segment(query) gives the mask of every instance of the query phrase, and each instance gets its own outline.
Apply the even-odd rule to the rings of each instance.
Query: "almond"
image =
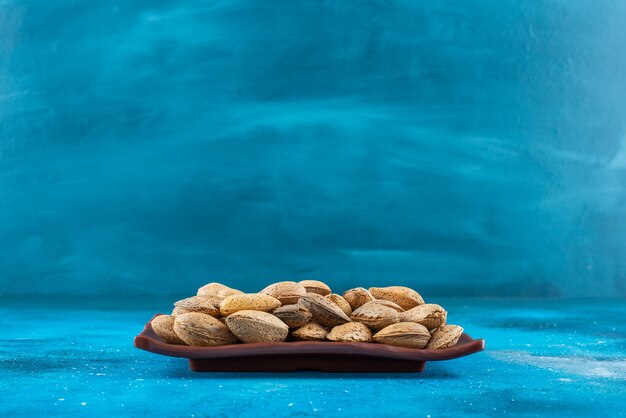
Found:
[[[281,306],[281,302],[272,296],[260,293],[254,294],[237,294],[226,297],[220,304],[220,313],[224,316],[228,316],[238,311],[245,310],[252,310],[269,312]]]
[[[298,302],[299,298],[307,292],[305,288],[302,284],[291,281],[284,281],[271,284],[259,292],[277,298],[284,305],[294,304]]]
[[[351,315],[352,320],[363,324],[376,331],[380,330],[390,325],[400,321],[400,314],[395,309],[376,303],[373,301],[365,304],[353,311]]]
[[[220,310],[211,303],[209,298],[204,297],[200,296],[194,296],[175,302],[174,304],[175,308],[172,315],[177,315],[185,313],[194,312],[198,312],[207,314],[214,317],[218,317],[220,314]]]
[[[327,335],[327,331],[319,324],[313,321],[312,321],[294,330],[292,334],[294,338],[299,341],[321,341],[325,340]]]
[[[228,327],[235,336],[245,343],[277,342],[281,342],[286,339],[289,330],[288,326],[275,316],[269,313],[255,310],[241,310],[226,317],[226,323]]]
[[[229,287],[220,283],[210,283],[198,289],[197,295],[205,297],[209,299],[211,303],[215,306],[219,306],[222,300],[228,296],[238,294],[243,294],[243,292]]]
[[[391,308],[395,310],[400,313],[405,311],[404,309],[395,303],[387,300],[380,299],[376,299],[368,303],[372,303],[377,304]]]
[[[289,305],[285,305],[277,308],[271,313],[278,318],[283,322],[288,325],[289,328],[296,328],[305,325],[312,318],[312,314],[308,309],[300,304],[293,304]]]
[[[452,347],[456,344],[463,333],[464,329],[462,327],[455,325],[441,325],[433,334],[426,348],[431,349],[443,349]]]
[[[402,286],[390,286],[381,288],[373,287],[369,289],[374,298],[392,301],[404,309],[407,310],[419,305],[424,304],[424,301],[419,293],[412,289]]]
[[[411,348],[424,348],[428,343],[431,336],[428,330],[422,325],[411,322],[402,322],[390,325],[377,332],[373,337],[374,340],[379,343]]]
[[[441,326],[445,323],[447,316],[447,312],[444,308],[437,304],[423,304],[410,309],[401,314],[401,321],[406,322],[414,322],[423,325],[428,329],[431,330]]]
[[[308,309],[311,313],[314,321],[324,326],[328,326],[330,327],[342,324],[346,322],[350,322],[350,318],[335,304],[321,295],[316,293],[307,293],[300,298],[300,303]]]
[[[343,293],[343,296],[350,305],[353,311],[364,304],[375,299],[372,294],[366,289],[361,287],[357,287],[349,290]]]
[[[174,326],[174,330],[179,337],[186,343],[193,346],[218,346],[236,343],[237,339],[224,324],[210,315],[194,312],[179,315],[175,317]]]
[[[372,333],[368,327],[361,323],[355,322],[351,322],[336,326],[327,334],[326,338],[331,341],[340,342],[372,342]]]
[[[174,323],[175,317],[168,315],[160,315],[151,320],[151,326],[155,333],[168,344],[172,344],[185,345],[185,342],[175,333],[174,328]]]
[[[345,314],[349,316],[351,314],[352,310],[351,306],[350,305],[343,297],[337,294],[328,294],[330,295],[326,295],[326,298],[337,305]]]
[[[324,283],[320,281],[314,280],[304,280],[299,282],[303,286],[305,287],[307,293],[316,293],[325,296],[331,293],[330,287]]]

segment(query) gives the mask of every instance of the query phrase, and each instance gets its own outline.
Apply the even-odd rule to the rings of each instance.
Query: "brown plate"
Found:
[[[188,358],[191,370],[221,372],[231,371],[242,372],[281,372],[303,370],[315,370],[327,372],[422,372],[426,361],[436,361],[454,359],[482,351],[486,345],[483,339],[475,339],[464,333],[455,346],[447,349],[413,349],[382,344],[365,343],[315,342],[304,341],[244,344],[235,344],[216,347],[195,347],[165,343],[153,330],[149,321],[134,341],[135,347],[158,354],[175,357]]]

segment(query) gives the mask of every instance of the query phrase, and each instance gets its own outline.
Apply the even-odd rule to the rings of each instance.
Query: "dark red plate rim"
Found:
[[[447,349],[414,349],[374,343],[311,342],[307,341],[261,343],[245,344],[241,343],[216,347],[202,347],[177,345],[165,343],[152,329],[149,321],[141,333],[135,337],[134,344],[137,348],[162,355],[193,359],[209,359],[242,358],[264,356],[299,355],[324,355],[354,357],[368,357],[415,361],[432,361],[447,360],[466,356],[484,350],[486,342],[482,339],[474,339],[464,332],[455,346]]]

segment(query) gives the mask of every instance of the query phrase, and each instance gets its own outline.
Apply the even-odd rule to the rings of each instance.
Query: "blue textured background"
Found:
[[[0,292],[7,296],[26,293],[108,295],[189,293],[208,280],[221,280],[250,291],[276,279],[322,278],[343,289],[358,284],[408,283],[428,295],[573,296],[626,295],[626,81],[626,3],[619,1],[311,1],[147,1],[117,2],[0,0]]]
[[[552,417],[573,416],[614,417],[625,416],[626,339],[626,2],[621,0],[325,1],[0,0],[0,416],[179,416],[420,417],[479,416]],[[132,348],[132,339],[155,312],[169,312],[172,302],[214,279],[251,292],[274,280],[322,278],[338,291],[357,285],[408,284],[449,311],[448,320],[487,342],[487,351],[453,361],[429,362],[424,373],[331,374],[304,372],[285,374],[193,373],[185,360],[154,355]]]

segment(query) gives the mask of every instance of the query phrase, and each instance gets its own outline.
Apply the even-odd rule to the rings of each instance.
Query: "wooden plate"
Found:
[[[189,359],[190,367],[192,371],[235,372],[281,372],[303,370],[316,370],[326,372],[422,372],[426,361],[439,361],[463,357],[483,350],[485,346],[484,339],[475,339],[464,333],[455,346],[448,349],[414,349],[374,343],[311,342],[305,341],[245,344],[241,343],[216,347],[195,347],[165,343],[153,330],[149,321],[141,333],[135,337],[134,344],[136,348],[163,355]]]

